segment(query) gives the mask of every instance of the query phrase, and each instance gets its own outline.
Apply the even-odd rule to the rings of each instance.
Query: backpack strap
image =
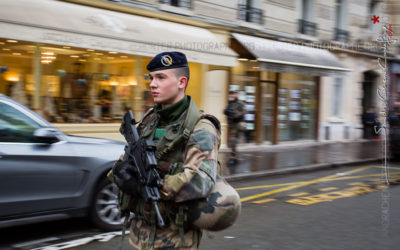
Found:
[[[167,141],[165,137],[162,138],[157,144],[157,149],[161,149],[164,148],[155,156],[158,160],[171,151],[178,145],[180,145],[188,140],[195,126],[202,116],[199,110],[191,98],[190,102],[187,113],[188,112],[183,125],[183,133],[175,138],[172,142],[167,145],[166,146]]]
[[[206,119],[212,122],[212,123],[215,127],[220,134],[221,132],[221,125],[219,119],[214,116],[210,114],[205,113],[202,109],[200,112],[201,112],[201,119]]]
[[[143,116],[143,118],[138,122],[137,123],[139,124],[143,122],[147,116],[148,116],[153,113],[154,109],[153,107],[149,109],[148,109]]]

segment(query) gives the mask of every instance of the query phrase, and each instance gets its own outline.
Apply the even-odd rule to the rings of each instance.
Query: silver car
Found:
[[[64,134],[34,112],[5,96],[0,94],[0,228],[23,224],[81,216],[89,216],[96,226],[104,230],[116,230],[121,228],[122,221],[117,206],[117,187],[108,180],[106,175],[116,160],[123,151],[125,145],[121,142],[99,139],[72,136]]]

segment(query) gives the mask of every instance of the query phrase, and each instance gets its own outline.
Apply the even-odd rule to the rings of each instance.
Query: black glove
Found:
[[[113,165],[112,171],[116,185],[124,192],[131,195],[135,196],[139,196],[140,192],[140,186],[137,178],[136,173],[133,172],[132,168],[127,161],[119,160]]]

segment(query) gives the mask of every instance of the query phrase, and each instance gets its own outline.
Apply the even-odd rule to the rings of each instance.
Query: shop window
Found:
[[[242,135],[238,140],[242,143],[251,143],[255,141],[256,127],[256,114],[257,116],[256,107],[256,89],[258,78],[258,71],[253,67],[257,67],[257,63],[251,60],[240,60],[238,66],[232,68],[232,81],[229,87],[229,90],[235,90],[239,91],[239,99],[245,103],[246,109],[246,113],[244,119],[246,127]]]
[[[235,90],[239,92],[239,99],[245,104],[246,112],[244,116],[244,130],[242,131],[242,135],[238,139],[240,143],[249,143],[254,142],[255,138],[255,134],[256,112],[256,86],[254,81],[250,81],[242,82],[237,81],[229,86],[230,90]],[[251,76],[249,76],[248,80],[254,78]],[[244,79],[243,77],[240,78]]]
[[[97,51],[90,49],[44,44],[38,46],[29,42],[0,39],[0,93],[8,95],[13,99],[33,109],[34,100],[39,100],[39,110],[48,121],[57,123],[82,122],[119,122],[126,110],[131,108],[139,119],[150,105],[149,96],[146,92],[146,83],[140,72],[145,72],[145,66],[150,59],[142,57],[136,57],[111,51]]]
[[[313,77],[301,75],[282,73],[279,84],[278,95],[278,113],[277,118],[278,122],[279,136],[279,141],[289,141],[314,139],[315,135],[316,111],[316,102],[317,98],[316,87],[316,81]]]
[[[275,98],[275,94],[276,84],[269,82],[261,82],[261,89],[262,93],[261,98],[261,105],[262,115],[261,119],[262,125],[262,141],[267,142],[273,142],[273,132],[274,120]],[[280,111],[284,112],[283,110]]]
[[[20,41],[9,39],[0,39],[0,93],[7,95],[24,105],[29,106],[31,103],[31,97],[29,94],[29,89],[33,87],[27,85],[32,77],[33,71],[32,64],[34,52],[33,47],[27,47],[31,44]]]

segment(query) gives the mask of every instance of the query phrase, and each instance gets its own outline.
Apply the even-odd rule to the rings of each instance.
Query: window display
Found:
[[[317,99],[316,84],[314,77],[292,74],[282,73],[280,85],[278,103],[278,118],[279,122],[278,126],[279,130],[279,140],[282,141],[301,140],[314,139],[315,120],[316,108],[316,104],[315,100]],[[288,119],[283,119],[286,115],[288,111]]]
[[[257,105],[256,92],[257,81],[258,81],[257,75],[258,75],[256,71],[249,71],[254,66],[252,62],[246,61],[247,62],[240,61],[237,67],[232,68],[232,81],[229,86],[229,90],[234,90],[239,91],[239,100],[245,103],[246,113],[244,119],[246,123],[246,129],[243,133],[243,137],[239,138],[239,142],[246,143],[254,142],[255,138],[256,121],[257,117],[256,110]]]
[[[246,104],[246,109],[247,113],[245,119],[247,126],[246,134],[252,138],[257,135],[259,142],[272,143],[285,141],[306,140],[315,139],[316,118],[317,106],[317,77],[287,73],[282,73],[251,70],[251,60],[245,62],[239,60],[239,66],[232,68],[232,82],[229,87],[229,90],[234,89],[239,91],[240,97]]]
[[[138,63],[135,56],[109,51],[98,51],[91,49],[79,48],[67,46],[43,44],[38,45],[30,42],[12,40],[0,39],[0,66],[5,69],[0,75],[0,92],[29,107],[38,111],[51,122],[86,122],[108,122],[119,121],[126,109],[131,108],[137,113],[145,111],[143,107],[144,99],[143,93],[146,89],[143,79],[137,79],[135,71],[137,67],[144,68],[145,59]]]

